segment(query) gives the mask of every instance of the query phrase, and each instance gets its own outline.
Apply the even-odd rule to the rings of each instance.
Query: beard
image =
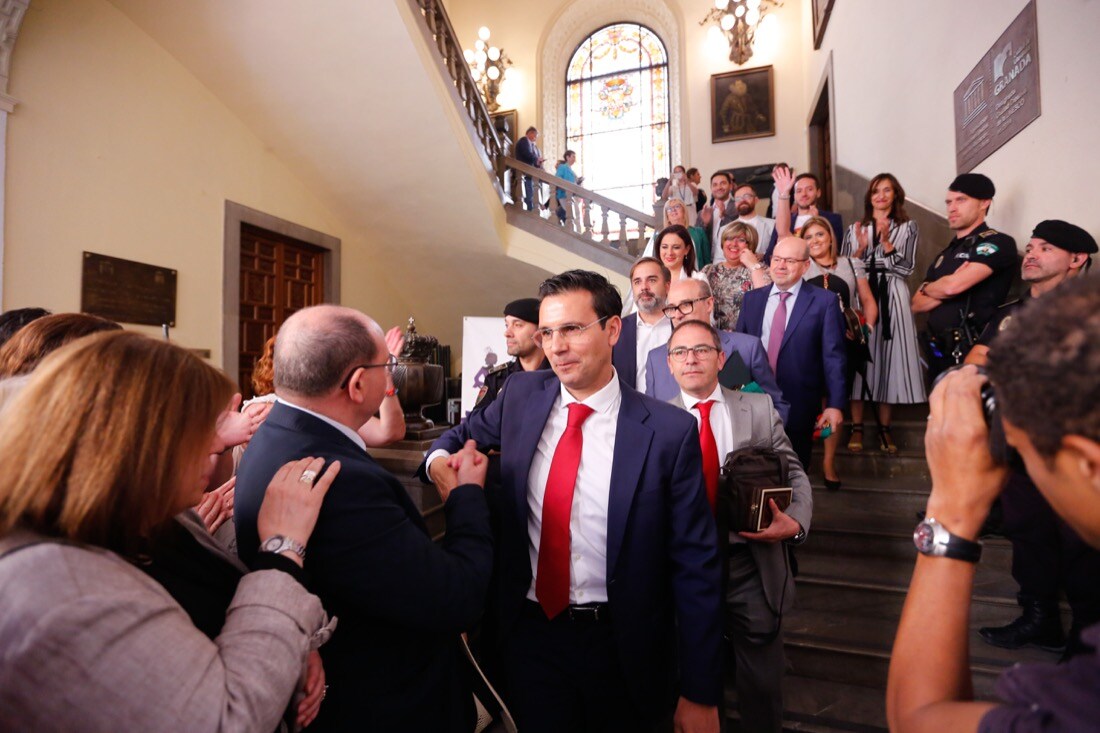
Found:
[[[747,217],[755,213],[755,205],[748,202],[740,202],[737,206],[738,215],[742,217]]]
[[[638,309],[647,313],[651,313],[658,309],[661,305],[661,299],[656,296],[652,291],[644,290],[636,296],[636,302]]]

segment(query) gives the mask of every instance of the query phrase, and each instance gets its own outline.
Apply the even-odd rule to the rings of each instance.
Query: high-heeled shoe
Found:
[[[897,453],[898,449],[892,438],[889,425],[880,425],[879,428],[880,450],[885,453],[891,454],[892,455]]]
[[[857,453],[863,451],[863,433],[864,429],[862,424],[856,424],[851,426],[850,431],[850,438],[847,446],[849,451]]]
[[[825,488],[830,491],[840,491],[842,484],[840,479],[832,480],[825,478],[824,483]]]

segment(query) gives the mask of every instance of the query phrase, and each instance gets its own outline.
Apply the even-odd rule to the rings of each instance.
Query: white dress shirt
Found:
[[[277,402],[310,415],[330,425],[338,430],[346,436],[366,453],[366,444],[362,437],[355,431],[349,427],[338,422],[324,415],[294,404],[281,398],[277,398]]]
[[[762,342],[766,350],[768,345],[772,322],[780,301],[779,293],[781,292],[778,286],[773,284],[770,291],[764,314],[761,336]],[[786,291],[791,294],[786,301],[786,320],[784,326],[788,323],[802,285],[803,280],[799,279]]]
[[[571,554],[570,559],[570,604],[582,604],[607,601],[607,536],[610,484],[618,415],[621,403],[621,388],[617,373],[606,386],[581,402],[594,410],[582,425],[582,450],[570,515]],[[532,572],[532,581],[527,596],[529,600],[537,601],[535,594],[544,496],[554,451],[567,425],[569,404],[578,401],[562,386],[558,397],[553,405],[534,454],[527,482],[529,552]]]
[[[710,411],[710,421],[711,429],[715,439],[720,466],[733,449],[732,419],[720,384],[716,384],[714,391],[708,396],[702,399],[693,397],[682,391],[680,396],[688,412],[696,418],[697,424],[701,425],[701,412],[694,407],[697,403],[711,400],[715,402]],[[732,543],[746,542],[737,532],[729,532],[729,540]]]
[[[636,385],[639,385],[639,389],[644,388],[648,355],[652,349],[668,343],[671,335],[671,322],[668,318],[663,316],[653,325],[649,325],[644,321],[639,313],[637,319],[636,344]]]

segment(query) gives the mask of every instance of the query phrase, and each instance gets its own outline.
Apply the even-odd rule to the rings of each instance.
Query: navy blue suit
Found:
[[[721,574],[715,524],[706,498],[696,420],[689,413],[642,395],[620,381],[621,391],[609,491],[606,561],[607,591],[615,653],[633,703],[648,715],[660,715],[671,699],[672,679],[679,668],[679,694],[701,704],[719,705],[722,698],[721,660],[722,626]],[[501,446],[500,535],[498,539],[500,638],[504,645],[523,610],[532,580],[528,531],[528,476],[544,427],[560,394],[561,384],[554,373],[538,371],[512,374],[495,401],[440,437],[431,448],[457,452],[470,437],[481,446]]]
[[[839,248],[844,239],[844,232],[842,220],[840,215],[834,212],[824,211],[819,211],[818,216],[826,219],[831,225],[833,232],[834,240]],[[778,230],[773,230],[771,238],[763,260],[769,263],[778,239]],[[797,217],[797,213],[792,212],[790,226],[793,233]]]
[[[622,318],[622,327],[619,338],[613,348],[612,361],[621,382],[633,388],[641,390],[644,385],[637,385],[637,320],[639,316],[636,312]]]
[[[251,564],[260,543],[255,522],[269,481],[284,463],[308,456],[340,461],[341,468],[326,497],[304,561],[311,589],[340,621],[332,639],[320,649],[330,689],[312,731],[402,730],[400,731],[472,731],[475,714],[459,634],[479,619],[489,585],[493,552],[487,505],[480,487],[463,485],[453,490],[444,506],[448,530],[441,546],[432,542],[419,511],[396,479],[338,429],[302,411],[277,402],[243,454],[236,482],[235,519],[241,560]]]
[[[822,397],[826,398],[826,406],[843,410],[849,401],[845,378],[846,366],[845,325],[836,295],[803,281],[793,309],[789,314],[777,361],[776,378],[783,395],[790,404],[790,413],[786,424],[788,435],[796,452],[807,468],[812,447],[812,434],[817,415],[822,411]],[[760,338],[763,330],[764,312],[773,286],[751,290],[744,295],[736,331]]]
[[[785,423],[788,418],[790,407],[777,383],[767,359],[767,355],[759,338],[720,330],[718,335],[727,360],[736,351],[744,363],[751,377],[772,399],[773,405]],[[647,360],[645,393],[665,403],[680,395],[680,389],[668,366],[668,343],[650,350]]]

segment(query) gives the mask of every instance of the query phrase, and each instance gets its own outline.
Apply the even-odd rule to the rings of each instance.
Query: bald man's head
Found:
[[[789,236],[779,239],[774,249],[771,261],[770,272],[774,283],[782,290],[787,290],[802,277],[809,267],[809,251],[808,242],[798,237]]]
[[[274,350],[274,383],[276,392],[308,397],[318,397],[326,395],[337,389],[349,371],[357,364],[373,364],[384,349],[381,329],[374,321],[356,310],[340,306],[322,305],[299,310],[284,322],[277,335]]]
[[[670,310],[669,317],[674,326],[686,320],[701,320],[709,322],[713,311],[713,302],[710,298],[712,294],[708,281],[691,278],[674,281],[670,287],[667,301],[670,306],[682,306],[687,310],[687,314],[679,307],[674,311]]]

